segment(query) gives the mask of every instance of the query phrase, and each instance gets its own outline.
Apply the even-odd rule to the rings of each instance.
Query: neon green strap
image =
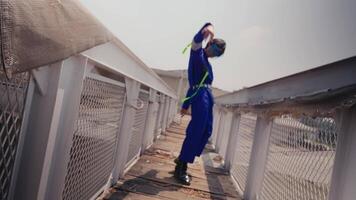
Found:
[[[189,47],[190,48],[192,45],[192,43],[190,43],[183,49],[182,54],[186,54],[185,53]]]
[[[199,90],[203,85],[205,81],[209,74],[208,71],[206,71],[201,81],[200,82],[198,87],[194,93],[190,96],[183,99],[182,98],[182,103],[183,103],[188,100],[189,100],[195,96],[196,96]]]

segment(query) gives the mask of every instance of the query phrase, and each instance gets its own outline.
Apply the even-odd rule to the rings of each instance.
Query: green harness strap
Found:
[[[208,71],[206,71],[202,79],[199,84],[197,89],[196,90],[191,96],[184,98],[183,98],[181,102],[183,103],[191,99],[195,96],[196,96],[200,88],[203,86],[205,81],[209,74]],[[185,53],[189,47],[190,48],[192,45],[192,43],[190,43],[183,49],[182,54],[186,54]]]
[[[182,54],[186,54],[185,53],[189,47],[190,48],[192,45],[192,43],[190,43],[183,49]]]
[[[190,96],[183,99],[182,98],[182,103],[183,103],[188,100],[189,100],[195,96],[196,96],[199,90],[204,84],[205,81],[209,74],[208,71],[206,71],[201,81],[200,82],[198,87],[194,93]]]

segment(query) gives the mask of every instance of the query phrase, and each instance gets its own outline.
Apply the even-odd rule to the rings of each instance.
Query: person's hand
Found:
[[[182,108],[180,112],[181,116],[183,117],[183,116],[188,114],[188,109],[186,109]]]
[[[212,25],[208,25],[210,26],[205,27],[202,31],[204,38],[205,39],[209,38],[208,44],[214,37],[214,27]]]

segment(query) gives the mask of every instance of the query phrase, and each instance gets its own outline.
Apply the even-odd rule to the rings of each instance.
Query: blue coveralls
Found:
[[[183,109],[188,109],[191,105],[192,118],[186,130],[186,136],[182,146],[179,158],[182,161],[190,163],[194,163],[195,156],[199,156],[201,155],[208,140],[212,133],[213,113],[212,115],[214,102],[212,93],[210,88],[205,87],[201,87],[196,95],[192,98],[184,102],[182,106]],[[190,54],[188,70],[188,76],[190,88],[188,89],[186,97],[190,96],[195,92],[196,88],[194,89],[199,84],[207,70],[209,74],[204,83],[205,84],[211,85],[213,80],[213,74],[212,67],[210,64],[202,46],[203,37],[202,30],[207,26],[211,24],[207,22],[194,37]]]

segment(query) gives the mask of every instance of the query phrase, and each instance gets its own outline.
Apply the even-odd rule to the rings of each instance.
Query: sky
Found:
[[[320,66],[329,63],[356,55],[356,0],[199,0],[100,0],[80,0],[98,19],[122,41],[144,62],[150,67],[168,70],[175,69],[186,69],[189,57],[188,53],[183,56],[182,51],[196,33],[206,22],[211,22],[215,29],[215,37],[224,39],[228,45],[223,57],[211,59],[215,78],[213,86],[230,91],[241,89]]]

